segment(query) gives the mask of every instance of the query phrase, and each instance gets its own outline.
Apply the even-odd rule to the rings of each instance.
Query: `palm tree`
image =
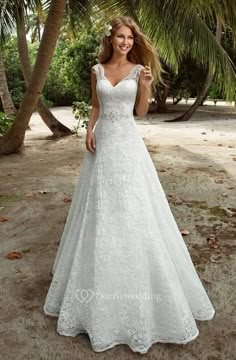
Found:
[[[182,115],[174,119],[164,120],[164,122],[188,121],[194,113],[197,110],[198,106],[202,104],[207,95],[207,93],[213,80],[215,71],[214,67],[210,66],[209,67],[208,72],[205,81],[201,90],[192,106]],[[217,18],[216,35],[216,39],[220,44],[222,33],[222,24],[219,17]]]
[[[0,53],[0,95],[4,111],[7,116],[11,116],[16,114],[16,110],[12,100],[11,95],[9,91],[7,82],[6,77],[4,65],[1,53],[1,50]]]
[[[17,34],[18,48],[19,56],[26,84],[27,87],[30,80],[32,71],[28,51],[28,47],[26,38],[25,23],[25,14],[27,9],[26,6],[33,11],[34,7],[42,9],[41,0],[32,0],[27,2],[27,4],[23,1],[18,0],[14,4],[14,6],[10,5],[6,6],[2,16],[0,24],[7,24],[6,28],[4,29],[9,31],[1,34],[2,43],[8,35],[15,30],[15,22],[17,26]],[[58,121],[47,107],[42,98],[40,96],[37,106],[37,110],[42,119],[46,125],[52,132],[55,137],[67,136],[72,134],[72,131]],[[10,24],[6,21],[9,19],[11,20]],[[2,25],[2,30],[4,27]]]
[[[40,42],[41,40],[41,35],[46,19],[46,12],[41,1],[37,1],[37,2],[33,7],[33,13],[28,15],[27,18],[27,24],[26,33],[30,32],[31,40],[33,42],[37,41]]]
[[[45,26],[36,61],[30,81],[19,110],[16,116],[16,118],[12,126],[4,136],[0,138],[0,154],[8,154],[19,151],[24,141],[25,133],[31,116],[36,106],[46,80],[47,74],[53,54],[60,31],[60,28],[66,4],[66,0],[51,0],[50,6]]]
[[[31,77],[32,71],[28,50],[28,48],[25,28],[24,13],[22,7],[17,9],[16,13],[17,33],[18,51],[21,64],[25,81],[27,86],[29,85]],[[40,95],[37,105],[37,110],[39,114],[44,122],[52,132],[54,136],[59,137],[73,134],[71,130],[58,121],[47,107]]]

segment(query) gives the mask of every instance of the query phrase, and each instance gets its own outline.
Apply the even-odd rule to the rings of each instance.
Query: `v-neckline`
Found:
[[[99,64],[102,69],[102,74],[105,80],[107,80],[112,87],[113,88],[115,88],[117,86],[130,75],[133,71],[135,67],[137,67],[138,64],[134,65],[126,76],[121,79],[118,83],[113,86],[110,80],[106,77],[105,73],[105,69],[101,63],[99,63]]]

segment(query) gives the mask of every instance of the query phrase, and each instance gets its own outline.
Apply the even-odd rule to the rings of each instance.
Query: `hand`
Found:
[[[86,146],[87,150],[88,150],[92,153],[95,153],[95,149],[96,145],[95,136],[92,130],[87,130],[86,142]]]
[[[145,66],[145,68],[141,70],[140,75],[140,81],[141,85],[144,85],[146,87],[150,87],[154,79],[154,78],[151,72],[151,67],[149,66]]]

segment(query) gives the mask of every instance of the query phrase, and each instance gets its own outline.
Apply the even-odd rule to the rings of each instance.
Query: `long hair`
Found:
[[[166,72],[162,68],[159,58],[154,46],[149,38],[145,34],[141,32],[140,28],[132,18],[127,16],[118,16],[113,18],[110,24],[112,27],[110,36],[105,35],[102,39],[102,50],[98,56],[99,63],[107,63],[112,56],[113,50],[112,44],[110,43],[111,39],[117,30],[123,25],[129,27],[133,34],[134,38],[134,43],[132,49],[128,52],[127,57],[128,61],[137,64],[141,64],[144,66],[150,66],[151,68],[154,79],[152,86],[153,90],[160,81],[163,85],[162,72]]]

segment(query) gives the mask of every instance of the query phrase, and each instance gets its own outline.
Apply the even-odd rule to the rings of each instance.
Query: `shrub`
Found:
[[[75,101],[77,102],[73,102],[72,109],[73,107],[73,111],[75,118],[78,120],[78,124],[74,127],[74,130],[77,136],[78,136],[78,131],[85,127],[86,129],[88,128],[89,116],[91,108],[88,104],[83,101],[81,102]],[[82,119],[82,123],[81,121]]]
[[[0,135],[4,135],[11,126],[15,118],[16,117],[8,117],[4,114],[6,113],[0,112]]]

